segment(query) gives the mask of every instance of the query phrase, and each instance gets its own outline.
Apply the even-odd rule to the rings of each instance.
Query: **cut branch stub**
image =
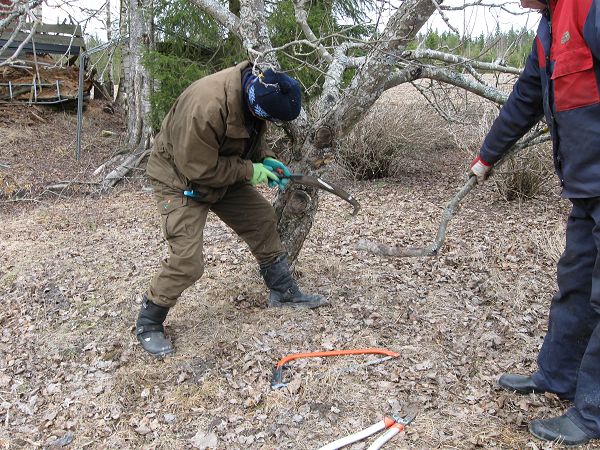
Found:
[[[311,196],[302,189],[293,189],[288,192],[287,198],[287,203],[285,204],[284,211],[285,213],[293,215],[297,215],[302,214],[306,212],[311,202]]]
[[[328,126],[321,126],[316,130],[314,138],[314,144],[315,148],[320,149],[324,148],[331,147],[333,139],[333,133],[332,129]]]

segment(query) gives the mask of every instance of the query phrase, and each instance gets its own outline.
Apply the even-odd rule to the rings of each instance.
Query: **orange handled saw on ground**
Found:
[[[323,357],[350,355],[375,354],[384,355],[384,357],[364,364],[365,365],[374,365],[388,360],[400,356],[400,354],[386,349],[378,348],[365,348],[363,349],[337,350],[329,351],[323,351],[291,354],[286,356],[279,361],[273,371],[271,387],[275,389],[281,388],[287,385],[283,380],[283,371],[287,363],[297,359]]]
[[[382,420],[367,428],[337,440],[320,448],[319,450],[336,450],[367,438],[372,435],[381,431],[388,430],[376,439],[367,450],[377,450],[381,448],[396,435],[404,430],[406,426],[412,422],[416,415],[415,409],[412,412],[403,417],[397,415],[385,416]],[[400,353],[381,348],[363,348],[356,349],[324,351],[290,354],[279,360],[274,369],[271,383],[271,387],[275,389],[287,386],[283,379],[283,371],[287,363],[299,359],[351,355],[365,355],[370,354],[383,355],[383,357],[360,365],[365,366],[377,364],[400,356]]]

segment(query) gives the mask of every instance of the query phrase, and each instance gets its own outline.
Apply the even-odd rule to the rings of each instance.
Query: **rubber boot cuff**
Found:
[[[144,349],[149,353],[155,356],[164,356],[172,352],[173,348],[171,344],[164,334],[164,328],[163,323],[167,316],[169,308],[157,305],[144,296],[140,312],[136,324],[136,335],[138,340]]]

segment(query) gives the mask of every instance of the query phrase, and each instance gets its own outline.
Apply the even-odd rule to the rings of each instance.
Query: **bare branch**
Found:
[[[0,66],[8,65],[14,62],[24,48],[31,39],[39,22],[35,15],[32,12],[33,9],[41,4],[43,0],[15,0],[9,5],[2,7],[2,17],[0,20],[0,34],[17,21],[16,25],[12,31],[5,44],[0,49],[0,56],[4,53],[14,41],[20,31],[25,23],[26,16],[30,18],[34,24],[27,37],[17,48],[10,57],[0,62]]]
[[[331,63],[333,59],[332,55],[319,43],[319,40],[310,27],[307,21],[308,14],[304,8],[305,0],[293,0],[296,21],[309,41],[315,44],[317,48],[322,59],[326,61]]]
[[[43,0],[15,0],[11,2],[11,5],[2,8],[2,15],[5,16],[0,19],[0,33],[6,29],[15,19],[24,17],[26,15],[30,14],[31,11],[42,3]]]
[[[509,96],[496,88],[487,84],[483,84],[461,73],[451,71],[443,68],[432,66],[422,66],[414,64],[410,66],[400,69],[389,77],[384,89],[389,89],[398,85],[421,78],[427,78],[456,86],[464,89],[498,104],[504,104]]]
[[[18,47],[13,54],[8,58],[3,61],[0,61],[0,67],[11,64],[17,57],[23,49],[31,40],[36,31],[37,27],[40,22],[36,20],[29,33],[27,37],[20,43]]]
[[[460,36],[460,32],[454,27],[452,25],[448,17],[446,16],[441,8],[439,3],[435,0],[431,0],[435,6],[443,21],[445,22],[449,29],[457,35]]]
[[[495,63],[488,63],[477,60],[473,58],[468,58],[435,50],[427,49],[419,49],[402,53],[402,57],[407,60],[422,59],[432,59],[456,65],[462,65],[482,70],[520,75],[521,70],[517,68]]]
[[[359,240],[357,247],[362,250],[365,250],[378,255],[385,256],[413,257],[416,256],[436,256],[444,243],[449,222],[457,210],[461,201],[470,193],[477,184],[477,177],[470,177],[467,181],[456,194],[448,203],[442,212],[442,216],[436,237],[432,244],[422,248],[406,248],[395,245],[391,245],[382,244],[366,240]],[[532,132],[511,148],[494,166],[496,168],[500,166],[508,159],[517,152],[525,148],[551,140],[546,128],[541,130]]]
[[[221,3],[215,0],[192,0],[201,10],[208,14],[216,20],[229,31],[241,38],[240,29],[240,20],[236,15],[232,13]]]
[[[137,168],[143,159],[149,155],[150,149],[139,152],[135,152],[131,154],[117,167],[107,175],[106,175],[101,184],[103,190],[114,187],[115,185],[133,169]]]
[[[13,43],[15,38],[19,32],[20,32],[22,27],[25,22],[23,16],[20,16],[18,22],[16,26],[7,40],[7,41],[1,49],[0,47],[0,57],[8,47]]]
[[[362,116],[381,94],[385,89],[388,79],[406,46],[435,10],[432,0],[405,0],[390,18],[384,31],[362,65],[358,68],[357,73],[343,97],[344,101],[338,105],[329,115],[329,119],[341,133],[350,128]]]
[[[438,114],[445,120],[450,123],[458,123],[465,124],[466,121],[458,120],[452,115],[445,111],[438,102],[431,98],[428,94],[426,89],[422,87],[417,83],[411,82],[411,84],[423,97]],[[434,84],[433,80],[429,80],[432,86]],[[435,96],[435,91],[431,90],[434,92],[434,98]]]
[[[350,67],[356,67],[366,61],[365,57],[350,58],[346,55],[348,50],[357,46],[362,46],[362,44],[356,44],[348,42],[342,44],[335,48],[334,56],[329,66],[323,85],[323,91],[317,102],[317,106],[316,110],[323,113],[330,111],[339,100],[341,93],[340,89],[345,71]]]
[[[477,1],[469,3],[465,3],[459,6],[452,6],[440,5],[439,9],[445,11],[460,11],[464,10],[468,8],[477,7],[484,7],[490,9],[497,9],[508,13],[512,15],[525,15],[531,12],[526,10],[524,11],[519,10],[513,11],[506,6],[513,4],[517,6],[519,2],[507,3],[509,4],[501,3],[485,3],[482,1]]]

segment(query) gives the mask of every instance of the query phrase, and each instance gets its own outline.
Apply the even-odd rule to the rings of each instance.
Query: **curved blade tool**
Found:
[[[353,196],[337,186],[318,177],[299,174],[293,174],[288,177],[290,181],[296,183],[307,186],[315,187],[331,193],[341,198],[351,204],[354,208],[352,215],[355,216],[360,209],[360,205],[356,199]]]

